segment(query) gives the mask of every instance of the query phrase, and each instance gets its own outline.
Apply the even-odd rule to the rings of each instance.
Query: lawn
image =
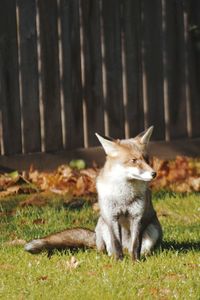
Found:
[[[200,194],[178,194],[161,192],[154,194],[153,198],[155,207],[157,211],[164,230],[164,239],[162,248],[146,259],[133,263],[127,254],[122,262],[117,262],[104,254],[98,253],[94,250],[80,251],[73,253],[68,252],[64,254],[57,252],[49,259],[45,254],[33,255],[26,253],[20,245],[12,245],[8,242],[17,239],[28,240],[70,227],[84,226],[93,229],[98,216],[91,206],[85,204],[82,209],[69,209],[64,206],[62,200],[58,197],[52,200],[50,204],[40,207],[21,207],[17,205],[27,197],[25,195],[0,200],[1,228],[0,268],[1,272],[0,283],[0,299],[196,299],[200,299]]]

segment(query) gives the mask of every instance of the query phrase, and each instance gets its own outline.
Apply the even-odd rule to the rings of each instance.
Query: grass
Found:
[[[200,198],[198,194],[178,195],[180,194],[158,193],[154,195],[154,205],[157,211],[164,230],[164,239],[162,248],[146,259],[133,264],[128,254],[122,262],[117,262],[112,258],[93,250],[81,251],[63,254],[57,252],[49,260],[45,253],[35,256],[25,252],[22,246],[10,246],[6,242],[15,239],[23,239],[28,240],[42,236],[55,231],[74,226],[84,226],[92,229],[95,225],[98,215],[86,204],[82,210],[71,210],[64,208],[61,202],[55,201],[50,205],[43,207],[34,207],[22,208],[18,207],[18,202],[23,200],[25,196],[0,200],[1,221],[0,226],[1,230],[0,267],[1,272],[0,283],[0,299],[196,299],[200,299],[200,226],[199,222],[200,208]],[[80,264],[77,268],[70,268],[68,263],[73,255]],[[9,213],[10,208],[15,213]]]

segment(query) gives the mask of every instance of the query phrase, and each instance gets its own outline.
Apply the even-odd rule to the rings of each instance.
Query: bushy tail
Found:
[[[69,249],[88,248],[95,248],[96,246],[96,239],[95,232],[88,229],[80,228],[76,228],[72,229],[68,229],[61,232],[55,233],[40,239],[36,239],[29,242],[25,245],[25,250],[33,254],[37,254],[43,251],[48,251],[49,255],[54,249],[61,250]]]

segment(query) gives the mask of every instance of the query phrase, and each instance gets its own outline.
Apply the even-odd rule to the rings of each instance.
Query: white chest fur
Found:
[[[146,183],[141,182],[137,180],[131,181],[123,180],[116,177],[114,181],[113,178],[108,178],[104,179],[100,178],[97,182],[97,187],[100,207],[102,216],[108,216],[112,215],[121,216],[125,217],[129,215],[133,216],[142,214],[144,210],[145,202],[145,197]]]

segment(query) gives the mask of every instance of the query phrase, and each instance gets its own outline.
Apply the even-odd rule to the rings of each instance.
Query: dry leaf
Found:
[[[10,211],[2,211],[0,212],[0,216],[14,216],[16,214],[16,210],[12,210]]]
[[[184,265],[190,268],[191,269],[198,269],[199,268],[200,270],[200,264],[192,263],[185,263]]]
[[[14,265],[8,264],[0,264],[0,269],[3,270],[9,270],[14,269]]]
[[[113,267],[112,264],[107,264],[102,267],[105,269],[111,269]]]
[[[76,258],[74,257],[76,256],[72,256],[70,260],[68,261],[67,261],[66,265],[69,270],[72,270],[77,268],[80,264],[80,262],[78,262]]]
[[[77,196],[82,195],[83,195],[86,189],[86,187],[85,189],[86,184],[84,180],[84,177],[82,176],[80,177],[79,177],[76,183],[76,194]]]
[[[6,189],[8,190],[2,191],[0,193],[0,198],[1,198],[17,194],[20,188],[17,184],[16,186],[11,186]]]
[[[33,220],[33,222],[31,223],[36,224],[45,224],[45,220],[41,218],[40,218]]]
[[[95,203],[94,203],[92,207],[95,212],[99,212],[100,210],[99,203],[97,202]]]
[[[30,206],[36,206],[40,207],[46,205],[48,201],[48,200],[44,198],[39,195],[33,195],[29,197],[26,200],[21,202],[20,205],[21,207]]]
[[[195,177],[191,177],[188,179],[188,183],[192,188],[193,190],[197,192],[198,191],[200,191],[200,177],[196,178]]]
[[[66,194],[66,191],[61,189],[55,188],[50,188],[50,192],[51,192],[58,195],[62,195]]]
[[[97,276],[97,272],[92,271],[88,271],[87,274],[87,275],[91,276],[95,276],[96,277]]]
[[[44,281],[48,279],[48,276],[46,275],[42,276],[41,276],[37,278],[37,281]]]
[[[5,244],[9,246],[14,246],[25,245],[26,243],[26,241],[22,239],[14,239],[14,240],[6,242]]]

